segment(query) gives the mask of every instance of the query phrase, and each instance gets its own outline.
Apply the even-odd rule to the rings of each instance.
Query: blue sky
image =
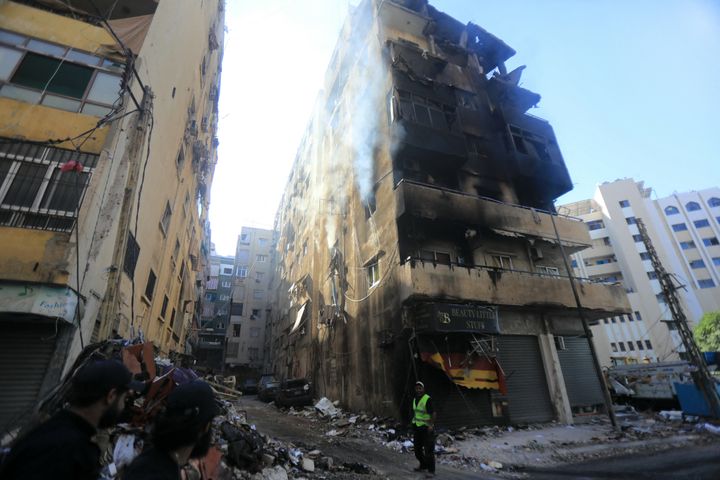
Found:
[[[596,183],[630,176],[654,188],[659,195],[720,185],[720,51],[720,0],[656,0],[608,1],[556,0],[531,1],[439,0],[430,3],[465,23],[471,20],[502,39],[518,52],[508,63],[508,69],[527,64],[521,85],[543,96],[538,108],[529,112],[551,121],[576,188],[559,199],[559,203],[592,197]],[[346,0],[228,0],[220,110],[219,159],[212,191],[210,212],[213,240],[220,254],[233,254],[241,225],[271,228],[295,152],[309,117],[348,6]]]

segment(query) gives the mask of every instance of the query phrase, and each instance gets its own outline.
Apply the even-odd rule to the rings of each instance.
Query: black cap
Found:
[[[132,380],[132,374],[124,364],[114,360],[102,360],[87,364],[80,369],[73,378],[73,387],[78,390],[92,392],[97,392],[103,395],[113,389],[122,388],[142,393],[145,387],[145,383]]]
[[[193,381],[177,386],[168,397],[166,409],[169,414],[178,414],[196,417],[203,422],[210,421],[214,417],[220,413],[215,397],[214,391],[206,382],[199,380]]]

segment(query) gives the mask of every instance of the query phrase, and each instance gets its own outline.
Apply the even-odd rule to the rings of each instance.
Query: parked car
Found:
[[[240,388],[241,392],[245,395],[256,394],[258,393],[258,382],[254,379],[250,378],[243,381]]]
[[[313,391],[311,383],[306,378],[297,378],[299,379],[284,380],[280,385],[277,392],[275,401],[276,405],[284,407],[297,406],[312,405],[313,399]]]
[[[273,378],[268,381],[259,384],[258,391],[258,398],[262,401],[267,402],[274,401],[276,398],[277,392],[281,383],[281,382]]]
[[[267,373],[266,374],[262,374],[258,382],[258,388],[259,390],[263,388],[267,383],[274,382],[279,382],[275,377],[273,374]]]

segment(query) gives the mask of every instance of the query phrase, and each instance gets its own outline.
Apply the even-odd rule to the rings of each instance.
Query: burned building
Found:
[[[518,86],[523,66],[508,73],[504,64],[516,52],[502,41],[474,23],[463,24],[421,0],[367,0],[352,11],[343,28],[327,72],[326,83],[297,154],[276,219],[277,234],[270,347],[274,372],[281,377],[309,377],[318,393],[340,401],[347,407],[399,415],[407,406],[415,379],[423,380],[435,399],[441,425],[512,423],[553,420],[572,421],[572,410],[591,409],[602,403],[602,392],[562,256],[590,246],[588,228],[578,219],[556,214],[552,201],[573,187],[551,125],[527,112],[541,96]],[[623,288],[576,279],[583,317],[593,319],[629,310]]]

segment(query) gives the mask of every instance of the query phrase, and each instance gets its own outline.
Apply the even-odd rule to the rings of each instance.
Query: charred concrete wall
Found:
[[[515,51],[472,22],[465,26],[422,1],[364,1],[350,15],[340,35],[315,111],[297,155],[276,219],[276,268],[272,282],[274,304],[269,339],[274,372],[284,378],[304,376],[314,380],[318,393],[339,399],[348,407],[398,414],[409,389],[414,361],[408,341],[415,327],[406,309],[417,302],[457,302],[500,306],[503,313],[502,327],[506,334],[543,336],[543,358],[550,366],[548,380],[559,418],[567,418],[567,400],[557,364],[547,314],[565,318],[579,331],[580,326],[567,280],[559,244],[574,252],[591,244],[583,222],[555,214],[551,201],[571,188],[570,179],[550,124],[525,113],[540,97],[518,86],[521,68],[509,73],[503,64]],[[623,310],[627,303],[620,291],[593,284],[583,294],[589,311]]]

